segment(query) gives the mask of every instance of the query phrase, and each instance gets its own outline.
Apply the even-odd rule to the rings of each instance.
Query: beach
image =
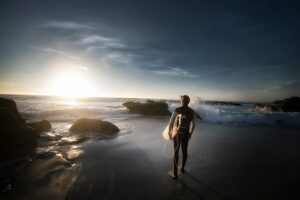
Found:
[[[235,127],[198,123],[198,127],[189,143],[189,154],[186,173],[179,175],[177,182],[168,177],[167,173],[172,167],[172,145],[162,140],[161,133],[168,119],[146,118],[133,121],[136,126],[133,134],[118,138],[114,141],[105,141],[86,146],[86,156],[81,157],[82,167],[81,175],[72,193],[72,199],[97,199],[101,197],[105,199],[224,199],[292,199],[300,195],[297,185],[297,179],[299,171],[299,155],[298,146],[300,138],[296,130],[291,129],[287,132],[280,131],[271,128]],[[286,136],[282,137],[285,132]]]
[[[199,122],[196,130],[189,144],[189,156],[185,174],[180,174],[177,182],[167,177],[167,172],[172,169],[172,145],[170,141],[164,141],[160,135],[168,120],[164,117],[145,118],[143,117],[130,121],[134,125],[132,133],[111,139],[90,141],[80,147],[83,152],[76,160],[79,169],[72,169],[76,173],[65,173],[69,170],[64,169],[41,179],[44,184],[40,185],[34,182],[28,185],[12,194],[12,198],[23,199],[58,198],[81,199],[201,199],[293,199],[299,196],[298,184],[299,170],[299,153],[298,146],[300,139],[297,129],[289,129],[284,131],[273,128],[237,127],[207,124]],[[67,192],[59,187],[67,188]],[[51,191],[47,196],[45,191]],[[56,162],[55,167],[59,166]],[[76,179],[73,183],[72,178]]]
[[[34,157],[26,157],[17,159],[8,163],[1,163],[1,177],[6,177],[1,181],[7,185],[2,190],[3,197],[10,199],[297,199],[299,195],[299,183],[300,153],[298,145],[300,141],[299,126],[283,124],[264,125],[242,124],[224,124],[208,122],[204,120],[197,120],[196,129],[189,143],[188,158],[185,174],[180,174],[176,181],[168,177],[167,173],[173,168],[173,146],[172,141],[165,141],[162,136],[162,132],[169,121],[170,116],[146,116],[130,114],[123,110],[121,114],[115,115],[109,119],[122,128],[120,132],[116,137],[107,137],[91,133],[74,135],[68,132],[66,127],[70,126],[71,122],[65,119],[55,123],[53,111],[48,119],[54,124],[55,132],[42,134]],[[73,110],[68,116],[92,115],[82,110],[75,115]],[[44,111],[35,116],[46,116],[50,111]],[[92,117],[103,118],[109,118],[98,113]],[[14,174],[13,178],[4,175],[9,173]]]

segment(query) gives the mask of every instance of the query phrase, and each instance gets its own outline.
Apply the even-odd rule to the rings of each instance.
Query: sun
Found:
[[[70,98],[83,97],[95,96],[95,92],[92,86],[87,79],[85,79],[83,75],[79,73],[71,72],[67,72],[69,73],[63,73],[57,76],[55,79],[53,83],[53,91],[54,95],[68,97]]]

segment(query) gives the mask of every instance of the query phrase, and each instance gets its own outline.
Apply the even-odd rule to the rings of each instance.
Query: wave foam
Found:
[[[195,97],[191,99],[189,106],[195,110],[202,117],[204,121],[212,123],[230,124],[261,125],[286,124],[296,125],[300,125],[300,113],[290,112],[257,112],[252,109],[255,104],[247,103],[241,105],[243,106],[225,105],[214,105],[206,104],[200,97]],[[181,105],[178,103],[169,103],[170,111],[174,111],[176,107],[178,107]]]

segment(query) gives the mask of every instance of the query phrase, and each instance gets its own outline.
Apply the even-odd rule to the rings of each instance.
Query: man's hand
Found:
[[[189,140],[192,136],[192,133],[189,133]]]

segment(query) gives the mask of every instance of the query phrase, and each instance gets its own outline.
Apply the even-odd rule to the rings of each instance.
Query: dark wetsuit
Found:
[[[179,126],[178,134],[173,138],[174,146],[174,174],[177,175],[177,169],[179,158],[179,150],[181,146],[183,157],[182,164],[182,168],[184,168],[187,158],[188,152],[187,154],[188,143],[190,136],[189,132],[190,128],[190,124],[194,118],[195,117],[195,113],[192,109],[187,106],[183,106],[175,109],[175,112],[182,115],[180,122],[180,125],[178,121],[176,126]]]

